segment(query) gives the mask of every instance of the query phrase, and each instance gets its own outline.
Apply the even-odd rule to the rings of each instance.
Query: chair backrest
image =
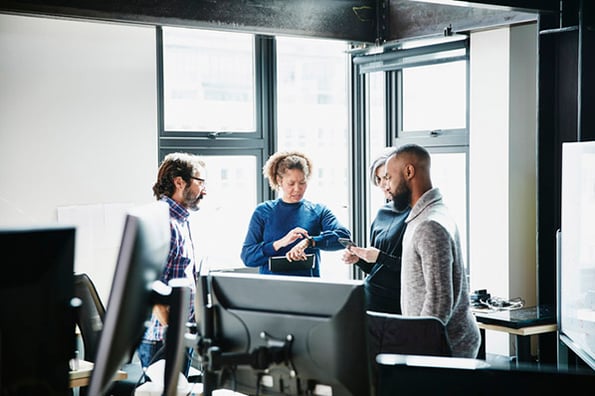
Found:
[[[373,359],[380,353],[419,355],[441,356],[450,357],[452,353],[449,345],[445,326],[438,318],[426,316],[422,317],[414,317],[370,311],[367,311],[367,315],[369,334],[369,348]]]
[[[74,274],[74,289],[75,297],[77,297],[82,301],[82,305],[76,310],[75,320],[80,330],[84,348],[84,359],[88,361],[94,362],[97,354],[97,349],[105,315],[105,308],[92,281],[86,273]]]

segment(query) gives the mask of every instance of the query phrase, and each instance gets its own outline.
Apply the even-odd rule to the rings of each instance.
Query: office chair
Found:
[[[82,301],[82,305],[76,309],[75,316],[75,321],[79,328],[83,342],[84,354],[84,359],[93,362],[96,360],[97,348],[105,314],[105,309],[96,290],[95,286],[87,274],[82,273],[74,275],[74,289],[75,297],[77,297]]]
[[[90,277],[85,273],[74,274],[74,293],[82,302],[81,306],[75,310],[75,322],[79,328],[83,343],[84,354],[80,357],[87,361],[95,362],[97,354],[97,350],[105,313],[105,308]],[[116,396],[121,395],[130,396],[138,384],[143,372],[140,363],[132,361],[132,356],[130,356],[127,362],[121,369],[127,372],[128,376],[126,380],[115,381],[110,388],[108,394]],[[86,389],[81,387],[80,392],[81,396],[86,395]]]
[[[368,328],[368,349],[371,372],[371,378],[373,386],[376,390],[376,395],[381,390],[382,380],[379,376],[383,373],[376,359],[379,354],[419,355],[451,357],[452,353],[447,339],[445,325],[438,319],[434,317],[414,317],[371,311],[366,311],[366,316]]]
[[[451,357],[452,353],[449,345],[445,325],[436,317],[414,317],[371,311],[367,311],[370,353],[374,359],[379,353],[438,356]]]

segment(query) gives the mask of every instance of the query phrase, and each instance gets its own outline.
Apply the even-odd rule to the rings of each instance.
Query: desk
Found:
[[[427,356],[416,356],[381,354],[376,357],[378,369],[378,378],[376,392],[376,396],[394,396],[397,390],[415,389],[415,394],[424,395],[458,395],[509,396],[548,395],[558,393],[562,394],[571,393],[570,389],[594,389],[595,379],[592,370],[560,371],[555,367],[528,365],[524,367],[511,367],[507,364],[501,366],[474,359]]]
[[[80,360],[79,363],[79,368],[76,370],[71,370],[69,374],[70,376],[70,388],[78,387],[87,386],[89,382],[93,368],[93,363],[88,361]],[[115,374],[114,380],[122,380],[127,379],[127,372],[120,370]]]
[[[517,366],[521,363],[531,362],[531,351],[530,336],[557,331],[556,317],[554,308],[549,305],[542,305],[534,307],[528,307],[515,310],[489,312],[473,311],[479,326],[482,340],[478,357],[484,360],[486,356],[485,347],[485,330],[489,330],[505,332],[516,336],[516,360]]]

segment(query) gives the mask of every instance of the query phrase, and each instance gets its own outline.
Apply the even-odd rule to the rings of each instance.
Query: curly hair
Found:
[[[307,181],[310,178],[312,170],[312,163],[311,159],[301,152],[295,151],[285,151],[281,152],[278,152],[270,156],[263,167],[263,174],[268,180],[269,184],[272,189],[276,190],[281,187],[277,179],[283,177],[287,170],[297,169],[303,172]]]
[[[167,154],[163,160],[158,170],[157,181],[152,188],[154,196],[158,199],[164,195],[171,197],[175,191],[174,178],[180,176],[186,183],[190,183],[195,171],[199,171],[206,168],[205,162],[195,155],[187,153],[176,152]]]

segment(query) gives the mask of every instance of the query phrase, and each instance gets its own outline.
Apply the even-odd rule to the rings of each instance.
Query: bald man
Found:
[[[401,278],[401,304],[403,315],[410,316],[430,316],[438,318],[445,324],[447,336],[453,356],[457,357],[476,358],[480,344],[480,332],[470,308],[469,295],[458,228],[443,201],[439,188],[433,188],[430,173],[431,160],[428,151],[419,145],[409,144],[397,148],[388,158],[386,164],[386,191],[391,194],[394,208],[400,211],[411,206],[411,211],[406,220],[407,227],[403,239],[402,273]]]

